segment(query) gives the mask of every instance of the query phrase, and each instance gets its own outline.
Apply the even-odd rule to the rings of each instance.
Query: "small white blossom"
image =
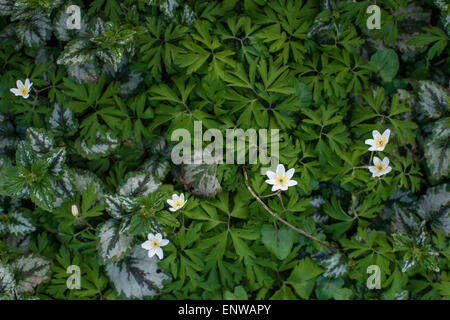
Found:
[[[168,199],[167,202],[172,207],[168,209],[173,212],[174,212],[182,208],[187,202],[187,200],[185,201],[183,192],[181,193],[179,197],[177,194],[173,194],[172,197],[172,199]]]
[[[270,180],[266,180],[266,183],[273,185],[272,190],[273,191],[282,190],[284,191],[288,189],[288,187],[297,185],[297,181],[290,179],[293,177],[295,170],[294,168],[289,169],[286,173],[283,164],[279,164],[277,167],[276,172],[275,172],[268,170],[266,173],[269,179]]]
[[[76,205],[72,205],[71,210],[72,214],[74,217],[78,217],[79,213],[78,209]]]
[[[393,169],[389,166],[389,160],[386,156],[382,161],[377,157],[374,157],[373,162],[374,166],[369,166],[368,168],[371,173],[372,173],[372,177],[378,177],[388,173]]]
[[[21,80],[17,80],[16,84],[17,86],[17,88],[12,88],[9,90],[17,96],[21,96],[26,99],[29,97],[29,92],[33,84],[32,82],[31,84],[29,79],[25,79],[25,85]]]
[[[160,247],[165,246],[170,242],[166,239],[162,239],[162,236],[159,232],[155,235],[151,234],[148,234],[148,240],[141,244],[141,247],[146,250],[148,250],[148,255],[151,259],[155,254],[160,258],[158,259],[163,259],[163,251]]]
[[[372,151],[383,151],[389,140],[390,133],[390,129],[386,129],[382,134],[376,130],[372,130],[373,139],[369,139],[365,140],[365,144],[372,146],[367,150]]]

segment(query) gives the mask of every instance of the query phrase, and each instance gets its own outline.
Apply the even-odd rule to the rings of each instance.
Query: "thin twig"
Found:
[[[253,196],[265,209],[268,212],[275,218],[297,232],[321,244],[326,247],[330,250],[337,253],[341,251],[339,250],[334,248],[324,242],[320,240],[308,233],[294,226],[285,220],[280,217],[275,213],[271,211],[271,210],[256,194],[250,186],[248,180],[248,178],[245,166],[243,166],[243,171],[245,183],[247,187],[247,188]]]

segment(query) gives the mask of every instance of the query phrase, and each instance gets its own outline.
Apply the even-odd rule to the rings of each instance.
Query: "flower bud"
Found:
[[[71,210],[72,214],[74,217],[78,217],[79,213],[78,209],[76,205],[72,205]]]

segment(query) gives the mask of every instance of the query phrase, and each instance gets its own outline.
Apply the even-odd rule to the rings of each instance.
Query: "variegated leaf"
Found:
[[[124,182],[121,186],[119,190],[119,194],[124,196],[128,196],[135,197],[144,196],[157,190],[161,183],[153,174],[149,172],[141,171],[142,172],[130,173],[125,177]]]
[[[17,291],[22,292],[32,292],[36,286],[45,281],[50,279],[50,271],[51,265],[49,261],[35,254],[31,254],[27,256],[22,256],[12,263],[12,268],[16,277],[17,282],[16,287]]]
[[[113,219],[109,219],[98,228],[97,237],[97,249],[100,256],[104,262],[117,261],[121,259],[129,252],[130,252],[134,244],[133,242],[134,237],[125,234],[123,231],[120,223]]]
[[[152,297],[160,293],[165,284],[171,278],[158,268],[158,259],[155,255],[151,258],[148,257],[148,253],[138,245],[134,249],[131,255],[119,262],[111,263],[106,266],[106,271],[118,294],[128,299],[141,299],[145,297]]]

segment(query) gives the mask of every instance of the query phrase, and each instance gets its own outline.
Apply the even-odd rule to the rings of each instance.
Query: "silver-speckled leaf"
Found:
[[[117,261],[123,258],[126,254],[130,252],[134,244],[133,241],[135,237],[124,234],[122,229],[120,223],[113,219],[110,219],[98,227],[97,236],[97,249],[100,256],[104,262]]]
[[[54,139],[43,130],[41,129],[31,127],[27,129],[26,135],[32,149],[41,157],[46,154],[50,152],[54,149]]]
[[[219,182],[216,177],[217,164],[184,164],[183,167],[183,178],[186,184],[192,188],[192,193],[198,196],[209,198],[213,198],[221,189]]]
[[[55,134],[62,134],[71,135],[75,133],[78,127],[78,122],[73,116],[72,110],[67,109],[60,105],[61,104],[56,103],[48,121],[51,129]]]
[[[422,196],[418,203],[417,210],[418,214],[425,220],[426,220],[434,231],[442,230],[446,236],[450,235],[450,184],[444,184],[428,189],[425,195]]]
[[[72,65],[79,65],[87,63],[92,63],[95,57],[93,52],[90,48],[91,44],[88,40],[82,39],[76,39],[66,44],[63,52],[58,56],[57,64]]]
[[[88,146],[88,143],[84,140],[78,140],[77,146],[82,156],[90,160],[92,160],[107,156],[119,146],[119,141],[117,138],[113,137],[112,133],[108,132],[104,136],[97,132],[95,143],[91,146]]]
[[[0,291],[1,293],[5,293],[11,296],[13,296],[16,290],[15,289],[15,285],[16,285],[13,272],[12,271],[10,266],[3,264],[0,260]]]
[[[74,178],[73,181],[76,191],[82,193],[89,185],[89,184],[93,183],[96,191],[98,195],[97,198],[98,201],[103,202],[103,197],[105,193],[105,188],[103,183],[96,175],[91,172],[86,170],[76,169],[71,169],[71,174]]]
[[[418,101],[417,108],[421,115],[426,117],[435,119],[440,117],[446,110],[449,110],[449,106],[447,102],[447,94],[446,90],[436,83],[432,81],[419,81]]]
[[[119,190],[119,194],[125,196],[130,196],[135,197],[144,196],[157,190],[161,183],[153,174],[149,172],[141,171],[127,174]]]
[[[29,47],[38,47],[44,45],[51,37],[51,33],[52,29],[50,24],[50,20],[45,13],[39,12],[34,14],[29,20],[22,20],[16,27],[16,33],[21,42],[25,45]]]
[[[132,212],[138,209],[139,205],[135,204],[131,197],[126,196],[114,195],[105,195],[104,197],[105,205],[106,209],[110,215],[114,218],[119,219],[125,214]]]
[[[9,232],[10,233],[14,235],[25,235],[30,233],[36,230],[36,227],[32,224],[31,219],[23,214],[23,213],[17,211],[15,212],[10,212],[8,215],[7,224],[6,222],[6,227]]]
[[[118,294],[128,299],[141,299],[145,297],[152,297],[161,293],[161,291],[164,286],[170,279],[158,266],[158,259],[155,255],[151,258],[148,257],[148,252],[137,245],[133,250],[132,254],[121,261],[116,263],[111,263],[106,266],[106,271]]]
[[[51,262],[35,254],[31,254],[25,257],[22,256],[12,263],[12,268],[16,277],[17,282],[16,287],[17,291],[22,292],[32,292],[35,287],[46,280],[50,279],[50,274]]]
[[[424,149],[427,167],[429,168],[430,172],[434,179],[438,180],[442,177],[448,175],[450,171],[450,147],[449,143],[450,135],[450,118],[445,118],[439,120],[434,123],[432,131],[432,135],[425,141],[425,145]]]

